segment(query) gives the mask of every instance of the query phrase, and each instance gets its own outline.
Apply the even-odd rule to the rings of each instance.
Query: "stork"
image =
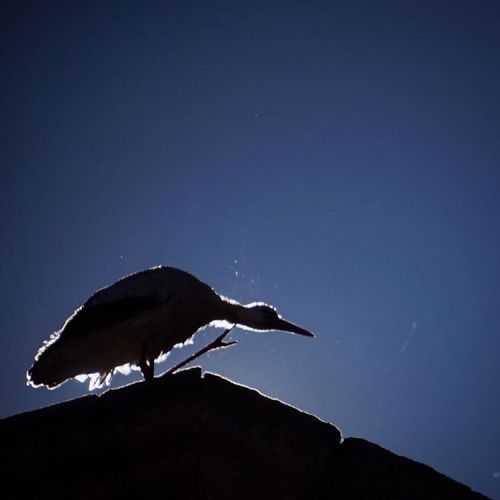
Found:
[[[127,374],[132,369],[140,369],[146,381],[154,380],[154,363],[164,359],[173,347],[188,342],[196,332],[210,325],[234,325],[259,332],[277,330],[314,338],[313,333],[283,319],[273,306],[259,302],[244,305],[220,295],[209,286],[187,272],[171,267],[159,266],[126,276],[114,283],[97,291],[67,319],[60,330],[55,332],[38,350],[33,364],[27,373],[27,384],[33,387],[44,386],[52,390],[73,377],[81,381],[90,376],[90,389],[108,384],[115,371]],[[224,343],[223,338],[228,330],[216,340],[187,361],[209,350],[227,346],[236,342]]]

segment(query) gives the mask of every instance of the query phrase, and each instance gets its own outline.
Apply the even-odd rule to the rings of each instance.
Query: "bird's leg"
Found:
[[[227,342],[223,339],[234,329],[234,325],[233,327],[227,329],[220,335],[218,337],[203,348],[168,370],[161,376],[171,374],[172,374],[191,362],[205,354],[210,351],[228,347],[237,343],[238,341],[234,340]]]
[[[154,364],[149,362],[150,361],[145,361],[140,363],[140,368],[146,382],[147,381],[148,382],[154,380]]]
[[[147,354],[147,346],[148,345],[144,344],[141,354],[139,365],[144,378],[148,382],[154,380],[154,360],[152,361],[149,360]]]

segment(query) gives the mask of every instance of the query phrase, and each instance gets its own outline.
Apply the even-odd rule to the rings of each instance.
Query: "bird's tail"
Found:
[[[26,374],[27,381],[27,385],[34,387],[38,387],[44,385],[42,372],[40,369],[40,365],[36,360],[33,365],[29,368]]]
[[[27,385],[34,387],[46,386],[50,389],[55,388],[64,382],[67,377],[61,373],[54,364],[54,358],[52,355],[52,349],[47,348],[45,349],[41,349],[37,355],[33,364],[28,370],[26,374],[27,381]]]

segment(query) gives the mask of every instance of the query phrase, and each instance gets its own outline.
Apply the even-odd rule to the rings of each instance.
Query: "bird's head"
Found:
[[[241,323],[253,330],[263,331],[278,330],[309,337],[314,337],[315,335],[307,330],[285,320],[279,315],[274,307],[263,303],[254,303],[244,306],[243,317]]]

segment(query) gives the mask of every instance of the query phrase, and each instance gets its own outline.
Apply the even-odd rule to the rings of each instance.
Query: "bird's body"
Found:
[[[154,361],[171,350],[175,345],[185,343],[200,329],[216,321],[225,321],[229,323],[243,325],[256,330],[281,329],[304,335],[313,336],[309,332],[281,319],[272,307],[264,304],[252,304],[245,306],[220,296],[209,286],[188,273],[171,267],[160,266],[127,276],[95,293],[67,319],[63,327],[50,338],[39,350],[27,375],[28,383],[35,387],[43,385],[53,389],[68,379],[95,373],[94,386],[111,377],[116,368],[139,366],[146,378],[153,378]]]

